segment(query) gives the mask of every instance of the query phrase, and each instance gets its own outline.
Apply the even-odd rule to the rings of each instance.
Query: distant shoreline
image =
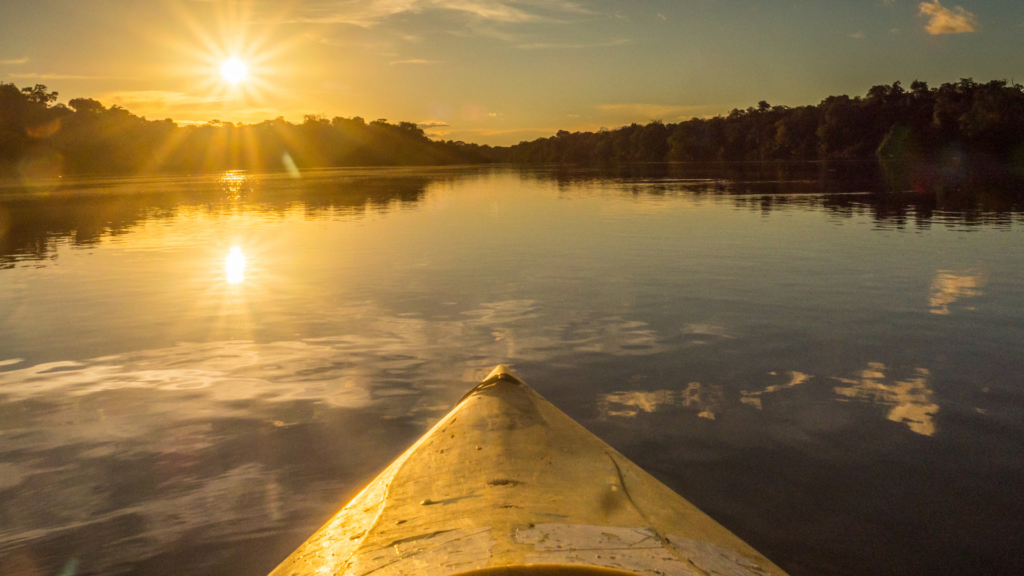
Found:
[[[659,121],[594,132],[559,131],[556,135],[506,147],[431,140],[415,123],[308,115],[298,125],[279,118],[254,124],[235,124],[214,120],[204,125],[179,126],[170,119],[148,120],[118,106],[107,107],[95,100],[79,97],[61,105],[45,85],[22,88],[0,82],[0,175],[34,181],[74,175],[197,174],[240,169],[255,172],[299,172],[316,168],[471,165],[484,164],[614,166],[669,162],[797,162],[890,160],[928,168],[937,173],[970,164],[1024,166],[1024,87],[1001,80],[979,83],[967,79],[933,88],[916,81],[906,91],[900,83],[872,87],[865,97],[832,96],[815,106],[773,106],[763,101],[756,106],[712,118],[698,118],[667,124]]]

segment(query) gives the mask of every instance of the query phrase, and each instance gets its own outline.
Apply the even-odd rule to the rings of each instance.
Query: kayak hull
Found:
[[[784,572],[737,537],[553,406],[503,367],[498,367],[484,382],[469,392],[456,407],[272,572],[272,576],[420,574],[430,576],[475,575],[646,575],[785,576]]]

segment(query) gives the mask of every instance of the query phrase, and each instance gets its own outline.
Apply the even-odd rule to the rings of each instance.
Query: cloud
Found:
[[[919,4],[920,15],[927,16],[929,20],[925,28],[932,35],[965,33],[978,31],[979,25],[974,14],[957,5],[952,11],[942,6],[938,0],[931,2],[923,2]]]
[[[52,80],[57,79],[64,80],[71,79],[75,80],[94,79],[111,79],[111,77],[101,76],[74,75],[47,73],[13,73],[8,75],[12,78],[21,79],[39,79]]]
[[[27,58],[21,58],[17,59],[10,59],[0,60],[0,65],[19,65],[27,63],[30,60]]]
[[[492,145],[509,145],[544,137],[553,136],[562,126],[555,127],[533,127],[502,129],[498,128],[491,129],[485,128],[454,129],[445,134],[446,139],[462,140],[470,142],[479,142],[483,140]]]
[[[406,60],[398,60],[389,62],[391,65],[402,64],[433,64],[442,63],[442,61],[422,59],[408,59]]]
[[[452,126],[446,122],[438,120],[425,120],[427,121],[418,122],[417,126],[422,129],[428,137],[436,139],[442,139],[452,132]]]
[[[706,105],[690,106],[649,104],[641,103],[633,103],[631,104],[605,104],[596,106],[599,110],[629,121],[663,119],[688,119],[692,117],[705,115],[716,111],[720,108]]]
[[[540,43],[526,44],[520,44],[518,48],[526,50],[551,49],[578,49],[617,46],[629,43],[630,41],[626,39],[618,39],[613,41],[601,43],[581,44]]]
[[[592,13],[576,2],[565,0],[371,0],[341,0],[329,4],[307,9],[305,14],[294,20],[299,22],[320,23],[342,23],[365,27],[371,27],[395,15],[406,13],[418,14],[430,10],[444,10],[468,15],[480,20],[508,23],[554,20],[551,16],[537,12],[538,8],[544,12],[587,14]]]
[[[857,39],[861,39],[865,38],[865,34],[862,32],[858,31],[858,32],[851,34],[850,35],[851,38]]]
[[[478,22],[469,25],[467,30],[450,30],[445,33],[453,36],[462,38],[473,37],[477,37],[490,38],[506,42],[517,42],[522,40],[523,36],[520,34],[511,33],[497,28],[492,24],[484,25]]]
[[[140,90],[136,91],[117,91],[99,94],[95,98],[104,104],[121,106],[140,116],[164,118],[172,116],[178,125],[204,124],[212,118],[235,122],[257,122],[283,114],[280,110],[262,107],[232,107],[230,111],[225,110],[223,102],[230,100],[230,96],[225,94],[213,95],[196,95],[183,92],[152,90]],[[301,118],[301,113],[294,114]]]
[[[405,12],[417,12],[421,11],[419,0],[372,0],[368,2],[350,1],[335,2],[326,6],[319,6],[307,9],[304,15],[297,18],[295,21],[315,23],[342,23],[365,27],[371,26],[393,15]]]
[[[196,96],[180,92],[164,91],[121,91],[105,94],[103,98],[118,104],[177,106],[212,103],[225,100],[227,96]]]

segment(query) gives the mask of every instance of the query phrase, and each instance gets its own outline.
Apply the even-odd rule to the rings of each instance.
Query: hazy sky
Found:
[[[42,83],[59,92],[61,102],[84,95],[149,117],[196,123],[213,119],[253,122],[282,115],[294,121],[309,113],[419,122],[430,134],[473,142],[503,144],[550,135],[559,129],[588,130],[659,119],[669,122],[744,108],[761,100],[793,106],[816,103],[831,94],[863,95],[874,84],[921,79],[933,85],[962,78],[1024,80],[1024,2],[1009,0],[912,1],[908,0],[316,0],[269,2],[112,0],[4,0],[0,5],[0,81],[23,86]],[[220,63],[235,55],[250,66],[250,77],[233,88],[220,75]]]

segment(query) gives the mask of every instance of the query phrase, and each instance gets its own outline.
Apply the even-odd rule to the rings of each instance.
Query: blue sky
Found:
[[[813,104],[832,94],[863,95],[871,85],[919,79],[934,85],[962,78],[1024,80],[1024,3],[988,0],[937,1],[875,0],[656,0],[355,0],[266,2],[92,0],[88,2],[5,0],[0,8],[0,80],[23,86],[41,82],[60,92],[62,101],[85,95],[150,117],[200,123],[211,119],[250,122],[282,115],[294,121],[309,113],[419,122],[435,136],[502,145],[552,134],[559,129],[589,130],[657,119],[667,121],[718,114],[762,100],[792,106]],[[220,62],[235,55],[250,65],[249,79],[228,87],[219,74]]]

